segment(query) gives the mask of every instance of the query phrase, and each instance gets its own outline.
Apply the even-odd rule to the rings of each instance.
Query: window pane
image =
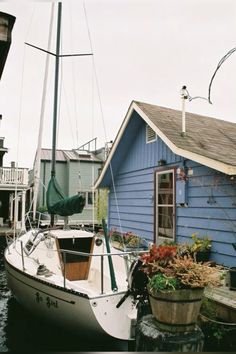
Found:
[[[170,170],[163,172],[156,173],[156,233],[156,237],[161,237],[169,239],[173,239],[175,230],[175,218],[174,211],[175,213],[174,196],[174,170]]]
[[[164,174],[159,174],[157,175],[158,199],[158,204],[171,205],[173,204],[173,173],[162,173]]]
[[[173,238],[173,207],[169,207],[159,206],[157,210],[158,210],[158,236]]]
[[[93,193],[92,192],[88,192],[88,205],[93,205]]]

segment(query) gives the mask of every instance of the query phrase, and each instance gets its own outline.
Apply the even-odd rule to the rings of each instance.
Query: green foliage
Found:
[[[43,213],[47,212],[48,211],[46,206],[39,206],[37,209],[38,212]]]
[[[226,351],[224,350],[230,351],[235,348],[235,340],[236,330],[235,326],[227,326],[227,323],[221,322],[218,316],[217,307],[216,303],[204,297],[203,299],[200,312],[202,316],[199,317],[198,325],[200,326],[204,334],[205,338],[205,346],[204,351],[213,351],[217,350]]]
[[[161,273],[158,273],[152,277],[149,282],[148,286],[151,291],[175,290],[178,289],[181,287],[180,281],[176,278],[168,277]]]
[[[100,224],[102,223],[102,219],[107,219],[107,215],[108,197],[108,190],[106,189],[100,189],[98,190],[97,203],[97,219]]]
[[[191,251],[194,252],[202,251],[206,251],[210,250],[212,245],[211,246],[212,241],[211,240],[208,236],[199,237],[198,238],[197,233],[193,233],[192,236],[191,236],[194,242],[191,246]]]
[[[204,297],[202,301],[201,308],[200,313],[201,311],[201,314],[207,317],[212,319],[216,319],[217,317],[217,309],[216,304],[212,301],[211,301],[205,297]]]

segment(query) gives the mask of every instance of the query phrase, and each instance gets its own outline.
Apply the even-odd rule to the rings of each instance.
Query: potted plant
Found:
[[[197,233],[193,233],[191,237],[194,242],[191,244],[190,248],[190,252],[194,254],[193,255],[195,258],[197,262],[204,262],[209,261],[210,253],[212,245],[212,241],[211,240],[208,236],[198,237]]]
[[[205,287],[209,285],[217,286],[221,285],[219,266],[211,266],[210,263],[198,263],[188,254],[183,254],[179,245],[159,245],[161,246],[152,245],[151,249],[146,253],[141,256],[142,263],[142,269],[147,275],[149,279],[147,286],[152,313],[161,326],[165,328],[171,326],[173,331],[185,331],[193,327],[197,320]]]
[[[142,237],[141,237],[130,231],[129,232],[121,233],[117,231],[115,229],[110,231],[110,239],[111,245],[115,248],[122,250],[144,249],[147,249],[148,247],[147,241]]]

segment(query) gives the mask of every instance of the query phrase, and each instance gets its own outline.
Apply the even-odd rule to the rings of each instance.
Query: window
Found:
[[[161,238],[170,240],[174,240],[175,230],[175,207],[174,184],[174,170],[168,170],[164,171],[156,172],[155,179],[156,179],[155,184],[155,194],[156,198],[155,209],[155,227],[156,241]]]
[[[81,192],[77,192],[80,194],[84,196],[85,200],[85,208],[89,208],[89,207],[91,208],[95,202],[95,199],[96,195],[94,191],[94,193],[90,191],[83,191]]]
[[[148,125],[146,125],[146,143],[148,143],[152,142],[156,140],[156,134],[154,130]]]
[[[95,195],[95,193],[91,192],[87,192],[87,204],[90,206],[92,206],[94,201]]]

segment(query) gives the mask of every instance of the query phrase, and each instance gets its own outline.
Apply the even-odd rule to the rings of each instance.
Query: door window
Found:
[[[156,237],[156,241],[163,238],[169,240],[174,240],[175,228],[175,211],[174,180],[174,170],[170,170],[166,171],[156,172],[156,184],[155,182],[156,189],[155,221],[156,231],[155,229]]]

